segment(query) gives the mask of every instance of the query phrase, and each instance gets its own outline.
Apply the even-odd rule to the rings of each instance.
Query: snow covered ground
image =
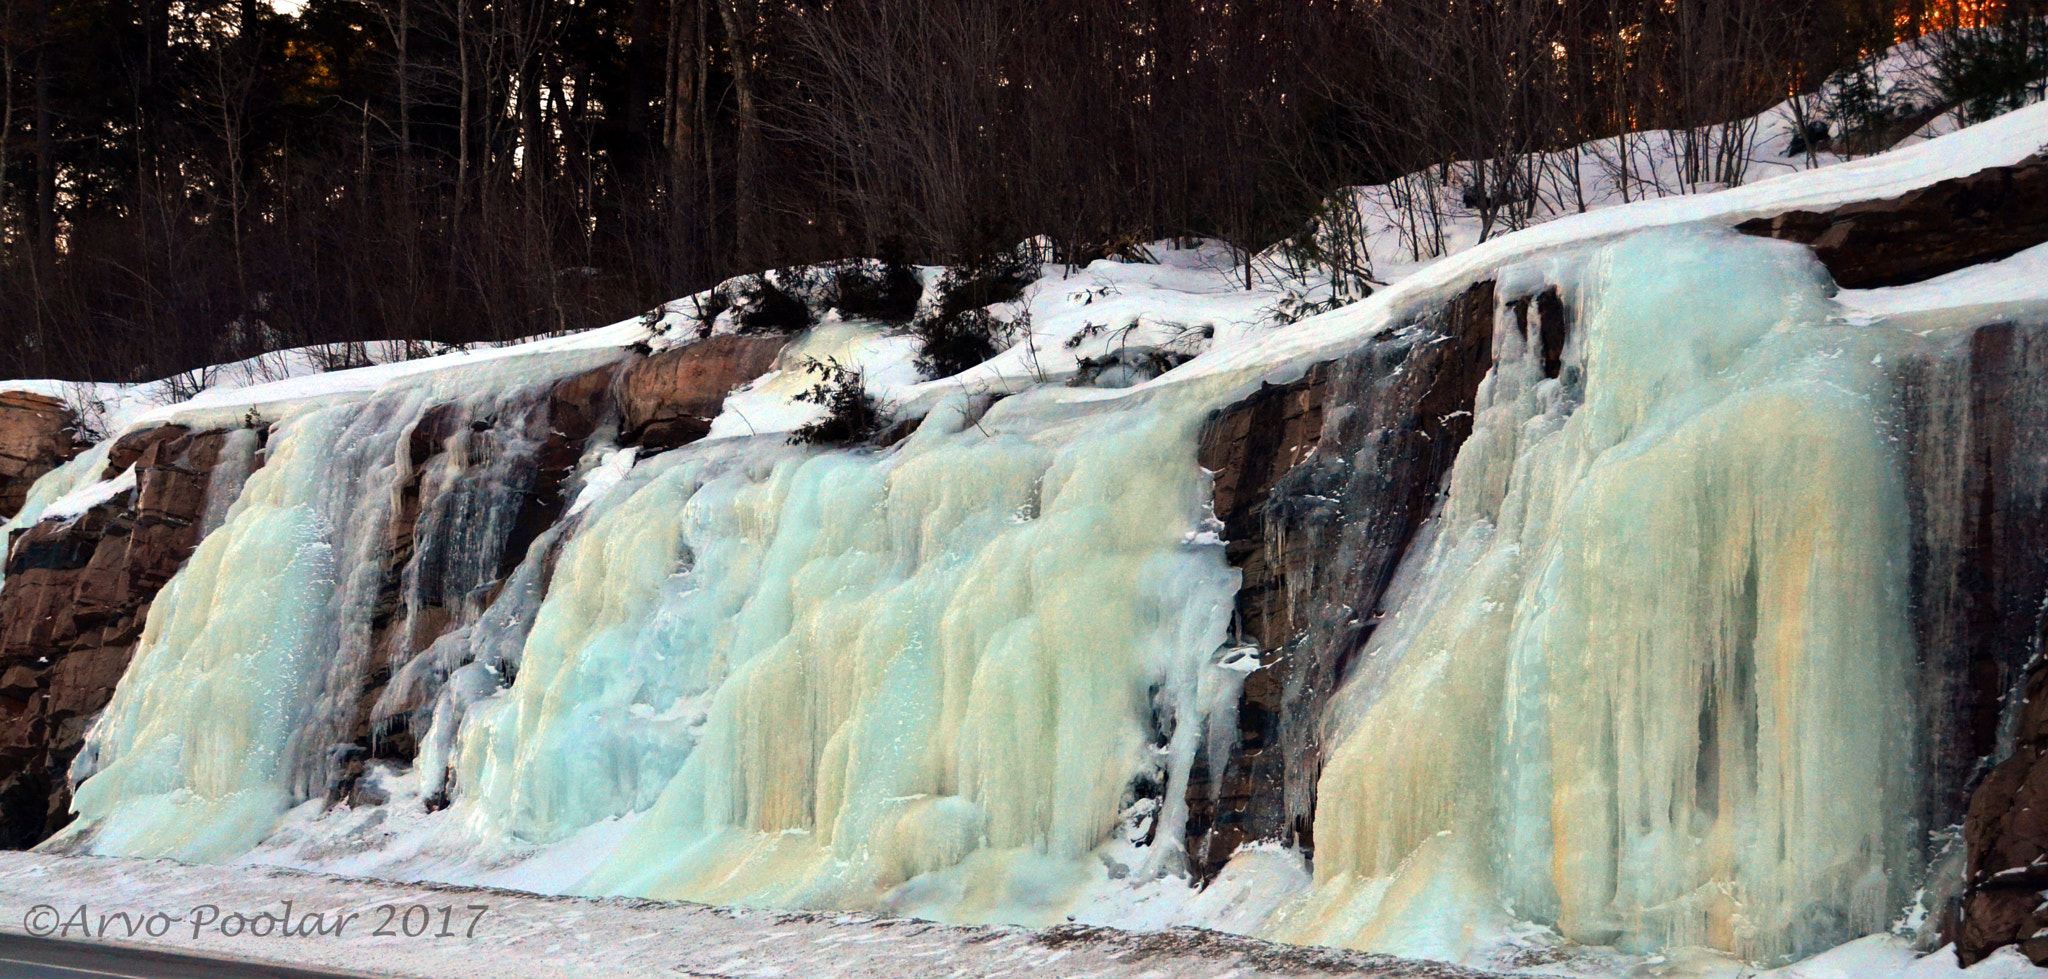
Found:
[[[1080,926],[1039,931],[1000,927],[956,927],[860,914],[817,914],[727,909],[632,899],[594,900],[328,876],[270,868],[177,865],[166,861],[54,857],[31,853],[0,853],[0,930],[318,966],[366,974],[454,979],[586,979],[590,977],[926,977],[1165,977],[1213,979],[1256,975],[1475,978],[1486,974],[1457,967],[1335,950],[1299,948],[1189,929],[1143,934]],[[288,938],[265,915],[290,915]],[[101,925],[101,916],[122,912],[130,917]],[[135,921],[141,932],[131,938],[126,921]],[[178,921],[149,921],[159,912]]]
[[[632,830],[632,818],[602,822],[549,847],[485,851],[452,812],[425,814],[415,790],[394,779],[392,803],[369,811],[303,806],[238,865],[189,867],[164,862],[0,855],[0,929],[21,930],[35,905],[182,914],[200,903],[260,912],[290,898],[300,910],[355,911],[373,928],[381,906],[491,905],[474,940],[380,937],[257,938],[172,931],[164,939],[177,947],[417,975],[502,975],[511,949],[521,975],[1246,975],[1269,971],[1299,974],[1468,975],[1449,966],[1404,964],[1348,953],[1294,949],[1206,933],[946,927],[863,916],[737,911],[621,899],[587,900],[453,886],[569,891]],[[2024,158],[2048,146],[2048,106],[2037,106],[1886,154],[1811,170],[1788,158],[1754,172],[1784,175],[1706,194],[1707,186],[1622,206],[1619,189],[1596,190],[1585,213],[1547,213],[1530,228],[1480,243],[1467,215],[1449,233],[1443,257],[1403,263],[1387,238],[1374,266],[1391,283],[1366,301],[1286,327],[1275,315],[1308,284],[1261,270],[1246,290],[1239,256],[1216,244],[1154,247],[1154,264],[1099,262],[1083,268],[1055,267],[997,315],[1018,325],[1015,343],[989,362],[950,379],[923,381],[911,367],[915,343],[877,324],[833,317],[800,339],[780,370],[739,391],[713,426],[714,438],[788,431],[816,410],[792,399],[811,383],[795,366],[801,357],[833,358],[864,371],[871,390],[914,414],[961,393],[1005,393],[1072,379],[1082,359],[1145,345],[1197,356],[1153,386],[1191,382],[1256,383],[1342,351],[1479,276],[1650,228],[1701,222],[1724,226],[1752,217],[1878,198]],[[172,385],[93,386],[108,431],[170,419],[206,424],[301,411],[408,383],[461,389],[568,373],[618,357],[628,344],[660,339],[641,317],[573,336],[406,361],[385,350],[372,367],[326,372],[317,351],[271,365],[251,361],[216,371],[211,387],[186,402],[164,403]],[[1247,931],[1308,884],[1298,860],[1280,852],[1242,854],[1222,879],[1201,892],[1172,877],[1092,890],[1073,911],[1078,928],[1107,923],[1142,930],[1189,923]],[[2048,245],[1913,286],[1840,294],[1843,315],[1873,320],[1984,303],[2048,303]],[[1712,954],[1637,957],[1564,945],[1542,928],[1499,935],[1486,967],[1534,975],[1741,977],[1755,972]],[[1900,939],[1875,935],[1768,975],[1791,979],[2045,976],[2009,950],[1965,973],[1946,951],[1919,959]],[[120,489],[88,478],[41,512],[71,513]],[[1127,397],[1122,390],[1073,389],[1057,395],[1071,402]],[[78,396],[78,386],[8,381],[4,386]],[[445,882],[414,886],[320,872]],[[1758,140],[1782,138],[1783,130],[1760,126]],[[622,453],[615,479],[635,460]]]
[[[1453,978],[1501,974],[1361,953],[1281,945],[1191,928],[1139,933],[1082,925],[1035,931],[1008,927],[959,927],[870,915],[760,911],[641,900],[550,897],[508,890],[404,883],[250,866],[189,866],[163,861],[0,853],[0,930],[329,968],[363,974],[456,979],[630,977],[970,977],[1231,979],[1263,975]],[[1632,977],[1705,976],[1721,979],[2019,979],[2044,975],[2009,948],[1966,972],[1947,950],[1919,959],[1897,940],[1877,935],[1793,966],[1763,973],[1679,954],[1639,961],[1599,961],[1531,951],[1513,974]]]

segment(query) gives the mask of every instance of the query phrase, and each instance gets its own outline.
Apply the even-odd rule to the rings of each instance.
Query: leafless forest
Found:
[[[2039,0],[1185,0],[316,0],[289,14],[258,0],[5,0],[0,43],[0,376],[133,380],[304,343],[387,338],[454,344],[596,326],[741,272],[855,255],[924,262],[973,260],[1032,236],[1047,235],[1060,259],[1079,261],[1164,235],[1202,234],[1254,248],[1290,235],[1337,188],[1476,159],[1477,201],[1510,200],[1530,154],[1629,129],[1701,127],[1700,166],[1713,166],[1712,125],[1751,114],[1900,39],[1946,25],[2031,19]]]

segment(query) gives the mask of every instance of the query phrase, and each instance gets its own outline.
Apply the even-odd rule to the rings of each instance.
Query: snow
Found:
[[[133,667],[93,735],[79,819],[61,846],[535,890],[868,910],[953,920],[1210,927],[1569,975],[1734,975],[1736,962],[1683,946],[1712,944],[1768,960],[1815,950],[1791,912],[1813,903],[1859,934],[1889,927],[1919,845],[1876,815],[1913,787],[1885,741],[1903,702],[1895,463],[1869,401],[1902,330],[1967,306],[2048,303],[2048,249],[1897,289],[1833,292],[1796,248],[1722,231],[1747,218],[1877,198],[2028,157],[2048,140],[2048,104],[1882,154],[1747,184],[1564,215],[1415,264],[1376,255],[1393,283],[1354,305],[1285,326],[1279,314],[1319,284],[1286,279],[1213,242],[1151,245],[1154,262],[1053,266],[998,314],[1017,338],[990,362],[940,381],[916,376],[914,339],[883,325],[833,316],[798,338],[773,372],[732,394],[704,443],[650,458],[595,441],[567,518],[520,565],[502,600],[424,650],[402,650],[387,698],[417,693],[431,721],[415,771],[370,775],[386,806],[323,810],[325,749],[346,731],[343,707],[366,675],[375,565],[412,425],[441,400],[496,417],[546,382],[614,361],[656,332],[645,317],[567,337],[323,373],[316,361],[231,372],[187,402],[158,404],[166,385],[93,388],[111,432],[153,423],[276,425],[266,461],[157,603]],[[1205,890],[1176,873],[1187,778],[1253,664],[1222,646],[1232,589],[1192,451],[1202,418],[1246,388],[1344,352],[1480,278],[1566,284],[1592,312],[1570,358],[1604,366],[1593,388],[1568,392],[1507,335],[1427,565],[1403,570],[1409,597],[1337,709],[1314,875],[1285,849],[1248,848]],[[1152,940],[1178,955],[1211,940],[1090,935],[1052,948],[1027,932],[494,894],[517,918],[532,974],[631,974],[635,946],[726,975],[773,969],[845,975],[1058,968],[1115,976]],[[417,889],[240,868],[0,856],[0,889],[61,885],[75,900],[270,899],[286,887],[371,905]],[[1756,656],[1778,668],[1780,703],[1732,707],[1790,762],[1730,758],[1769,792],[1702,806],[1683,736],[1723,694],[1725,619],[1740,601],[1763,604]],[[805,359],[839,361],[923,426],[895,452],[817,452],[780,437],[815,417]],[[1782,977],[2040,975],[2008,952],[1968,973],[1875,935],[1778,972]],[[101,449],[40,482],[14,526],[76,514],[116,494]],[[1069,387],[1083,361],[1133,346],[1193,356],[1160,379],[1121,389]],[[429,478],[506,494],[517,439]],[[456,567],[495,567],[502,528],[448,526]],[[470,952],[378,945],[439,975],[504,970]],[[1744,838],[1747,821],[1797,838],[1797,860],[1764,860]],[[1788,486],[1797,523],[1829,530],[1807,541],[1750,504]],[[1166,806],[1118,808],[1137,777],[1162,781]],[[1618,703],[1643,724],[1616,741],[1593,729]],[[1674,672],[1621,655],[1655,649],[1699,668]],[[1623,800],[1652,815],[1621,831],[1602,822]],[[1717,584],[1664,603],[1673,576]],[[347,946],[279,943],[314,962]],[[453,773],[454,805],[424,812]],[[1197,956],[1175,975],[1227,967]]]
[[[107,502],[125,493],[133,493],[137,484],[136,467],[132,465],[113,478],[79,486],[41,509],[39,520],[66,520],[78,517],[94,507]]]
[[[1997,304],[2048,303],[2048,244],[2035,246],[2003,260],[1973,266],[1913,284],[1864,290],[1843,290],[1836,299],[1854,313],[1870,315],[1894,315]]]
[[[47,903],[67,920],[81,904],[96,929],[100,913],[128,912],[134,920],[159,912],[183,919],[154,942],[130,939],[117,918],[109,941],[344,970],[439,979],[579,979],[711,975],[747,979],[793,976],[854,979],[973,976],[979,979],[1137,979],[1167,975],[1189,979],[1239,979],[1255,975],[1473,978],[1482,974],[1434,963],[1404,962],[1356,953],[1294,948],[1193,930],[1137,934],[1079,927],[1040,932],[1012,927],[956,927],[856,913],[808,913],[730,909],[632,899],[593,900],[399,883],[262,868],[179,865],[170,862],[0,853],[0,905],[9,909],[0,930],[22,934],[25,911]],[[287,900],[294,923],[320,913],[322,927],[353,913],[341,936],[223,936],[219,921],[193,935],[194,908],[211,905],[222,917],[285,914]],[[385,919],[384,904],[394,908],[391,932],[403,931],[402,913],[416,904],[429,910],[428,930],[416,937],[371,935]],[[439,937],[442,907],[451,908],[450,937]],[[469,934],[475,904],[486,909]]]
[[[111,442],[101,442],[44,476],[31,486],[21,510],[13,517],[0,523],[0,546],[10,545],[17,531],[39,522],[52,504],[75,494],[94,492],[90,487],[99,482],[107,463]],[[0,584],[4,584],[6,561],[0,561]]]
[[[603,451],[597,466],[585,478],[583,487],[578,493],[564,517],[573,517],[587,509],[621,483],[631,471],[637,459],[638,447],[626,447]]]
[[[1400,314],[1481,273],[1566,244],[1592,242],[1641,229],[1697,222],[1725,225],[1795,209],[1822,210],[1853,201],[1889,197],[1938,181],[2018,161],[2048,146],[2048,102],[1945,134],[1952,123],[1938,122],[1890,153],[1816,166],[1767,151],[1790,130],[1788,107],[1769,109],[1752,128],[1759,164],[1786,173],[1727,189],[1659,181],[1657,198],[1622,203],[1618,190],[1593,191],[1585,214],[1551,210],[1534,226],[1477,243],[1476,232],[1453,234],[1446,256],[1406,264],[1376,253],[1381,275],[1396,281],[1361,302],[1286,327],[1274,319],[1290,297],[1328,285],[1291,278],[1266,255],[1256,263],[1253,289],[1243,288],[1242,255],[1218,243],[1146,245],[1157,265],[1100,260],[1082,269],[1051,265],[1022,301],[995,309],[1002,318],[1029,323],[1015,343],[995,358],[956,377],[925,381],[909,369],[915,342],[874,325],[828,318],[784,366],[793,368],[802,356],[831,356],[867,372],[876,395],[899,403],[913,417],[959,392],[1007,394],[1040,383],[1066,381],[1082,356],[1101,356],[1123,346],[1158,345],[1203,355],[1167,377],[1166,383],[1215,374],[1265,374],[1324,358],[1397,322]],[[282,351],[212,370],[197,396],[167,404],[177,384],[81,385],[52,381],[7,381],[3,386],[63,398],[99,417],[109,435],[164,421],[217,426],[343,400],[359,400],[386,386],[441,378],[500,384],[615,359],[627,345],[659,338],[688,304],[680,301],[662,306],[660,318],[636,317],[597,329],[524,343],[401,361],[402,344],[368,345],[371,366],[322,372],[338,355],[331,346]],[[715,438],[788,431],[815,416],[815,407],[789,400],[811,384],[801,372],[786,369],[735,399],[713,428]],[[1669,153],[1645,152],[1653,166],[1669,167]],[[1589,143],[1577,156],[1593,162],[1603,150]],[[1382,235],[1390,225],[1383,215],[1369,219]],[[1469,214],[1456,217],[1457,226],[1477,228]],[[1364,187],[1362,200],[1384,190]]]
[[[1348,952],[1283,946],[1185,927],[1146,934],[1074,925],[1042,932],[1013,927],[961,927],[865,914],[762,911],[643,900],[552,897],[500,889],[386,881],[267,867],[180,864],[117,858],[72,858],[0,852],[0,931],[21,935],[28,910],[46,903],[66,921],[83,905],[97,941],[383,975],[465,979],[496,979],[510,972],[529,979],[716,975],[747,979],[796,975],[853,979],[936,977],[1104,979],[1170,976],[1198,979],[1242,979],[1256,975],[1476,978],[1504,974]],[[2010,948],[1965,971],[1948,948],[1919,958],[1898,939],[1873,935],[1785,969],[1762,972],[1681,954],[1593,971],[1584,959],[1551,960],[1537,947],[1513,974],[1617,978],[1625,976],[1713,979],[2032,979],[2043,974]],[[340,915],[357,914],[338,937],[227,936],[216,923],[192,937],[193,909],[206,905],[247,916],[284,913],[287,900],[295,923],[317,913],[326,928]],[[399,914],[416,903],[430,910],[430,930],[420,937],[374,936],[388,903]],[[162,939],[130,938],[118,918],[102,938],[97,916],[120,912],[140,920],[158,912],[185,920],[159,923]],[[1204,893],[1260,905],[1268,898],[1259,889],[1242,890],[1226,877]],[[441,907],[451,908],[450,937],[438,937]],[[1228,901],[1210,901],[1213,918],[1228,920]],[[486,909],[468,936],[473,904]]]

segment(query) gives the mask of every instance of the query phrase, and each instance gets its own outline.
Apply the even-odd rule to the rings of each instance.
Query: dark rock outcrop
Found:
[[[411,698],[385,704],[382,718],[376,709],[397,667],[480,613],[539,538],[556,523],[567,504],[563,491],[596,430],[618,414],[612,392],[624,365],[615,363],[556,382],[520,409],[476,418],[462,404],[446,403],[429,408],[414,426],[405,452],[408,468],[399,485],[398,506],[386,528],[381,590],[372,625],[370,667],[356,699],[355,720],[348,734],[356,749],[343,778],[329,789],[337,798],[350,791],[370,760],[382,758],[410,761],[418,750],[412,712],[431,707],[430,689],[414,690]]]
[[[0,391],[0,521],[12,517],[21,509],[29,489],[37,479],[76,455],[84,447],[76,443],[71,433],[76,421],[72,413],[61,401],[32,393],[16,391]]]
[[[1891,199],[1853,203],[1824,213],[1798,211],[1742,222],[1736,230],[1755,235],[1795,241],[1810,245],[1843,288],[1869,288],[1917,282],[1980,263],[2001,259],[2048,241],[2048,156],[2037,155],[2010,167],[1992,167],[1964,177],[1941,181]]]
[[[1084,357],[1079,360],[1075,375],[1069,382],[1069,386],[1081,387],[1124,388],[1148,381],[1173,369],[1191,358],[1188,353],[1152,346],[1120,347],[1100,357]]]
[[[2041,659],[2048,606],[2048,324],[1997,323],[1977,328],[1909,365],[1902,384],[1907,410],[1908,481],[1915,545],[1913,571],[1915,623],[1932,702],[1925,769],[1934,780],[1925,818],[1932,827],[1963,821],[1964,867],[1959,911],[1946,928],[1966,965],[2004,945],[2018,943],[2037,962],[2048,963],[2048,942],[2032,939],[2048,920],[2035,912],[2048,888],[2048,664]]]
[[[1214,473],[1214,506],[1228,542],[1225,553],[1244,575],[1236,606],[1239,641],[1259,648],[1262,667],[1248,674],[1239,703],[1239,750],[1219,772],[1207,758],[1197,766],[1189,791],[1189,854],[1199,873],[1212,874],[1244,843],[1273,839],[1310,851],[1316,786],[1323,758],[1318,726],[1325,703],[1373,631],[1381,597],[1401,558],[1436,505],[1445,475],[1472,427],[1472,409],[1479,383],[1489,369],[1497,304],[1492,282],[1483,282],[1389,337],[1368,344],[1343,359],[1316,364],[1297,382],[1263,388],[1211,419],[1201,442],[1201,464]],[[1563,316],[1563,304],[1552,294],[1537,303],[1538,315]],[[1562,323],[1547,331],[1565,336]]]
[[[476,621],[570,503],[564,492],[593,435],[614,424],[621,442],[652,454],[702,439],[732,389],[755,379],[773,366],[785,339],[725,335],[566,378],[519,405],[504,405],[490,418],[472,417],[464,406],[449,403],[430,409],[413,428],[397,510],[388,529],[382,593],[372,630],[370,666],[356,700],[355,722],[346,734],[355,749],[327,788],[331,799],[353,797],[359,776],[375,758],[411,762],[441,678],[391,687],[400,669],[456,630]]]
[[[619,382],[619,405],[623,415],[622,440],[652,453],[687,444],[705,436],[722,408],[727,392],[770,371],[787,341],[781,338],[728,335],[709,338],[644,358],[626,368]]]
[[[7,577],[0,591],[0,846],[22,847],[39,841],[69,822],[67,771],[92,718],[107,704],[142,633],[151,601],[199,543],[211,477],[220,460],[227,432],[193,433],[179,426],[164,426],[130,434],[114,446],[105,479],[135,467],[136,487],[67,520],[47,520],[18,531],[7,556]]]

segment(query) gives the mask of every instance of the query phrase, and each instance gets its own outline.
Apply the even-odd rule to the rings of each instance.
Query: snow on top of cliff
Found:
[[[915,416],[960,394],[1004,394],[1072,379],[1084,363],[1140,347],[1194,360],[1150,384],[1229,376],[1241,382],[1287,375],[1399,323],[1417,308],[1494,271],[1553,252],[1649,228],[1697,222],[1731,225],[1750,218],[1884,198],[1989,167],[2016,163],[2048,146],[2048,104],[2035,105],[1960,130],[1944,115],[1889,152],[1853,160],[1787,154],[1785,145],[1799,118],[1788,103],[1764,112],[1748,130],[1751,172],[1787,171],[1736,187],[1685,183],[1669,173],[1676,146],[1656,133],[1637,134],[1648,176],[1627,194],[1596,162],[1617,152],[1616,137],[1563,152],[1582,173],[1583,201],[1539,203],[1531,226],[1478,242],[1478,216],[1450,199],[1441,256],[1402,262],[1395,217],[1386,212],[1387,186],[1356,189],[1376,275],[1391,281],[1365,300],[1284,326],[1288,306],[1328,296],[1329,282],[1295,278],[1271,252],[1255,257],[1248,289],[1242,253],[1214,241],[1147,245],[1149,262],[1096,261],[1085,267],[1049,265],[1017,301],[990,308],[1010,329],[1014,342],[991,360],[952,377],[926,381],[914,371],[915,341],[897,328],[831,315],[796,343],[777,370],[739,391],[713,426],[712,438],[788,431],[817,416],[819,408],[795,399],[816,381],[798,369],[806,357],[832,358],[863,372],[870,391]],[[150,383],[127,385],[14,380],[0,385],[64,398],[106,435],[161,422],[224,425],[312,405],[364,397],[393,384],[430,384],[460,395],[483,385],[533,383],[595,367],[652,338],[688,306],[687,298],[605,327],[517,344],[474,347],[411,360],[405,344],[332,345],[279,352]],[[1867,312],[2043,298],[2030,285],[2048,259],[2030,255],[1845,302]],[[1091,386],[1061,393],[1069,402],[1118,397],[1122,392]],[[939,269],[921,268],[928,299]],[[1896,75],[1902,47],[1880,72]],[[368,365],[332,371],[337,362],[364,361]]]
[[[1494,270],[1564,248],[1592,244],[1642,230],[1692,223],[1732,226],[1746,220],[1796,210],[1823,211],[1858,201],[1890,198],[1939,181],[1968,175],[1989,167],[2012,165],[2048,147],[2048,104],[2043,102],[1958,131],[1878,155],[1784,175],[1713,193],[1660,198],[1570,215],[1493,239],[1419,269],[1363,301],[1263,335],[1259,343],[1220,345],[1164,380],[1222,373],[1261,373],[1326,359],[1364,338],[1390,328],[1419,304],[1441,298]],[[1917,295],[1946,302],[1965,300],[1952,281],[1943,292],[1923,291]],[[1988,271],[1966,281],[1975,286],[2004,279],[2004,273]]]
[[[1214,241],[1183,250],[1170,241],[1149,246],[1157,265],[1098,260],[1083,268],[1052,266],[1018,301],[994,308],[998,317],[1021,325],[1019,338],[995,358],[953,377],[921,382],[897,369],[911,354],[888,346],[879,327],[870,346],[840,342],[834,353],[842,362],[869,369],[869,390],[920,414],[937,401],[962,394],[1005,394],[1072,378],[1082,357],[1104,357],[1119,347],[1152,346],[1198,356],[1151,384],[1169,384],[1229,375],[1241,381],[1281,379],[1318,360],[1329,359],[1479,279],[1566,249],[1586,247],[1642,230],[1697,223],[1725,226],[1796,210],[1822,211],[1859,201],[1883,199],[1990,167],[2012,165],[2048,148],[2048,102],[1959,130],[1944,116],[1886,153],[1799,170],[1798,159],[1761,150],[1782,143],[1793,117],[1787,104],[1768,111],[1751,133],[1764,169],[1786,171],[1734,188],[1697,187],[1695,192],[1628,201],[1611,185],[1588,198],[1585,212],[1539,214],[1531,226],[1478,242],[1478,219],[1469,212],[1455,215],[1441,256],[1421,262],[1400,263],[1375,252],[1375,266],[1390,282],[1362,301],[1284,326],[1276,316],[1291,300],[1327,295],[1327,284],[1291,279],[1268,254],[1253,261],[1252,287],[1246,289],[1243,256]],[[2048,301],[2048,253],[2036,250],[1911,286],[1842,293],[1843,305],[1864,313],[1914,312],[1990,303]],[[1063,394],[1068,401],[1118,397],[1122,392],[1080,388]],[[1382,239],[1393,218],[1368,214],[1365,223]],[[1367,201],[1384,188],[1361,188],[1358,194]],[[757,402],[750,412],[778,418]],[[799,406],[791,418],[808,418],[808,406]],[[1670,164],[1666,151],[1650,169]],[[714,434],[736,434],[723,424]]]
[[[1983,263],[1920,282],[1899,286],[1860,290],[1843,290],[1836,299],[1853,312],[1868,314],[1902,314],[1981,305],[2019,303],[2048,303],[2048,243],[2022,251],[2001,261]]]
[[[123,493],[135,490],[137,483],[136,467],[132,465],[113,478],[84,484],[55,500],[41,510],[38,520],[66,520],[82,515],[94,507],[113,499]]]
[[[62,400],[82,416],[86,430],[112,437],[134,428],[170,422],[201,426],[239,424],[252,409],[260,415],[366,396],[395,383],[429,378],[453,388],[501,379],[513,383],[533,377],[562,375],[618,357],[623,348],[643,338],[646,330],[631,320],[590,330],[499,345],[480,344],[464,347],[385,341],[356,344],[336,343],[280,350],[139,384],[45,380],[0,381],[0,389],[29,391]]]

